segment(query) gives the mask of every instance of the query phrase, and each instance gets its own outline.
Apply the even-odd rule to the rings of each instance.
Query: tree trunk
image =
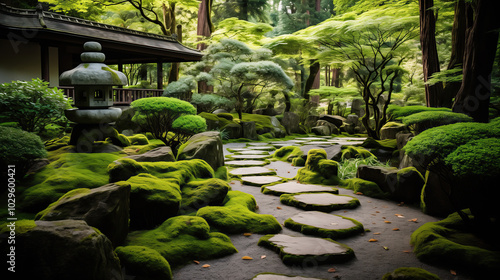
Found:
[[[210,37],[213,30],[213,25],[211,19],[211,11],[213,0],[202,0],[199,6],[198,15],[197,31],[197,35],[200,36],[198,39],[199,40]],[[199,51],[203,50],[207,47],[205,43],[200,43],[196,46]]]
[[[240,9],[239,19],[242,20],[248,21],[248,4],[249,0],[241,0],[241,4]]]
[[[458,0],[455,4],[454,24],[452,30],[452,48],[450,61],[447,68],[448,70],[456,68],[461,68],[463,65],[463,60],[465,47],[466,35],[466,11],[465,0]],[[451,107],[454,98],[458,92],[461,86],[461,82],[446,82],[443,92],[443,107]]]
[[[317,74],[318,74],[320,69],[320,65],[318,61],[316,60],[312,60],[311,62],[310,69],[309,78],[308,76],[304,89],[303,96],[308,102],[310,97],[309,95],[309,92],[313,87],[316,80]]]
[[[169,83],[178,80],[179,76],[180,63],[178,62],[173,62],[171,65],[171,67],[169,75]],[[178,24],[176,28],[177,39],[181,44],[182,42],[182,25]]]
[[[491,92],[491,74],[496,52],[499,37],[498,30],[500,26],[500,21],[495,19],[497,11],[500,7],[500,1],[486,0],[476,0],[471,4],[467,4],[467,27],[468,25],[464,57],[463,78],[459,92],[457,94],[453,107],[453,111],[467,114],[479,122],[488,122],[489,105]],[[470,5],[474,5],[473,22],[469,21],[472,17],[470,14],[472,10]]]
[[[439,61],[438,56],[435,37],[435,18],[433,9],[433,0],[419,0],[420,14],[420,37],[422,52],[422,59],[424,79],[426,83],[433,73],[440,71]],[[443,88],[442,82],[432,85],[425,85],[426,102],[428,107],[440,107]]]

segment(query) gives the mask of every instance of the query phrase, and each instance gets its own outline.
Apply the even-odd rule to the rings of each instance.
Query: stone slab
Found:
[[[254,142],[252,143],[247,143],[247,146],[266,146],[269,144],[265,142]]]
[[[288,265],[301,264],[307,259],[308,262],[316,262],[319,264],[331,264],[348,261],[354,257],[354,253],[352,249],[345,245],[330,239],[326,239],[313,237],[298,237],[282,234],[278,234],[274,235],[267,235],[261,238],[258,244],[273,249],[278,252],[284,263]]]
[[[230,176],[231,175],[240,176],[259,175],[276,175],[276,171],[263,167],[240,167],[242,168],[237,168],[229,171]]]
[[[263,166],[268,164],[268,162],[259,160],[234,160],[232,161],[227,161],[226,160],[225,165],[229,166],[240,167],[259,166]]]
[[[338,194],[338,189],[334,187],[328,186],[305,184],[298,183],[297,181],[291,181],[279,184],[270,186],[264,186],[261,191],[265,194],[281,195],[282,194],[304,193],[321,192],[326,192],[336,194]]]
[[[245,177],[241,177],[243,184],[255,186],[260,186],[269,184],[281,181],[282,179],[281,177],[273,176],[243,176]]]
[[[306,211],[298,214],[288,219],[284,223],[286,227],[303,233],[307,235],[314,235],[322,237],[326,237],[334,239],[348,237],[359,233],[363,233],[364,229],[362,224],[352,219],[337,215],[334,215],[316,211]]]
[[[276,149],[274,146],[250,146],[248,147],[247,148],[247,149],[256,150],[272,151]]]
[[[262,273],[257,275],[251,280],[285,280],[289,279],[294,280],[322,280],[324,279],[316,278],[309,278],[298,276],[283,275],[270,273]]]
[[[265,151],[257,150],[246,150],[244,151],[239,151],[235,152],[235,154],[240,155],[269,155],[269,152]]]
[[[303,144],[311,145],[326,146],[332,145],[335,144],[327,141],[309,141],[311,142],[307,142]]]
[[[335,210],[344,209],[349,209],[356,208],[360,204],[358,199],[350,196],[344,195],[340,195],[328,193],[306,193],[302,194],[284,194],[280,196],[280,201],[284,204],[297,207],[308,211],[313,210],[325,212],[330,212]]]
[[[299,140],[308,142],[313,141],[327,141],[328,139],[320,137],[307,137],[303,138],[297,138],[293,140]]]
[[[266,159],[271,157],[271,155],[228,155],[227,158],[233,160],[253,160],[262,159]]]

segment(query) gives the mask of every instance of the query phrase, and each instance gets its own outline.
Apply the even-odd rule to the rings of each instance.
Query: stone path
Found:
[[[346,200],[356,199],[360,205],[353,209],[342,209],[326,213],[314,211],[307,211],[280,203],[280,194],[293,196],[292,191],[299,193],[317,188],[324,192],[313,194],[328,197],[335,196],[335,188],[328,186],[304,185],[292,180],[299,168],[286,162],[265,160],[271,155],[235,155],[239,152],[252,150],[257,151],[267,150],[271,151],[284,145],[308,146],[312,143],[324,145],[349,145],[361,143],[364,139],[354,138],[314,137],[268,143],[236,143],[226,144],[224,151],[230,171],[244,170],[245,166],[252,168],[259,166],[275,171],[275,176],[243,176],[240,181],[231,181],[231,189],[249,193],[255,197],[259,207],[257,213],[274,215],[285,226],[280,234],[274,235],[247,234],[228,235],[239,252],[220,259],[201,261],[174,270],[174,279],[190,279],[245,280],[249,279],[268,280],[300,279],[304,280],[325,279],[379,279],[386,273],[400,267],[420,267],[438,275],[442,279],[458,279],[449,272],[451,268],[438,268],[421,263],[413,254],[409,241],[411,233],[424,223],[439,220],[424,214],[417,208],[355,194],[351,191],[342,188],[338,190]],[[344,251],[353,253],[344,258],[336,259],[328,255]],[[343,243],[334,243],[320,237],[330,237]],[[286,251],[280,255],[272,251],[268,247]],[[300,260],[299,256],[304,253],[310,257]],[[313,197],[312,204],[318,204],[319,198]],[[307,193],[306,197],[310,200],[313,193]],[[261,192],[260,185],[274,184],[263,187]],[[460,275],[460,279],[471,279]],[[210,264],[208,268],[202,264]],[[263,246],[258,246],[259,241]]]

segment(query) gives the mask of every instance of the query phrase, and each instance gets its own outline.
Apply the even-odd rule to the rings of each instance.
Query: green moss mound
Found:
[[[203,207],[208,206],[217,206],[222,205],[226,196],[228,192],[231,188],[227,182],[220,179],[212,178],[213,179],[201,180],[194,180],[182,186],[182,202],[181,213],[185,214],[194,212]]]
[[[371,137],[368,137],[360,146],[364,148],[371,148],[389,150],[396,150],[397,148],[397,139],[391,139],[377,140]]]
[[[414,247],[414,252],[418,259],[424,262],[435,265],[443,265],[460,268],[474,274],[476,276],[483,276],[485,280],[489,276],[494,275],[498,269],[498,265],[500,262],[500,251],[496,248],[492,248],[490,243],[478,237],[466,225],[457,213],[453,213],[443,220],[438,222],[432,222],[424,224],[411,235],[411,243]],[[469,216],[470,212],[465,211]]]
[[[161,179],[149,174],[143,173],[132,177],[125,181],[131,185],[130,202],[130,227],[134,229],[139,228],[151,228],[160,224],[167,219],[178,214],[182,199],[179,185],[167,179]]]
[[[483,176],[490,176],[492,177],[500,175],[500,139],[496,138],[484,138],[486,139],[473,140],[464,145],[460,146],[445,158],[445,163],[451,167],[455,175],[463,177],[472,175]]]
[[[305,163],[305,167],[299,169],[297,175],[294,179],[298,180],[299,182],[304,183],[327,185],[337,185],[341,182],[338,176],[338,163],[332,160],[326,159],[326,152],[322,149],[311,149],[308,153],[306,162]]]
[[[134,279],[151,280],[168,280],[173,279],[172,271],[168,262],[155,250],[141,246],[126,246],[116,248],[115,251],[119,257],[121,266],[125,268],[127,274],[135,276]]]
[[[359,233],[360,234],[364,232],[364,228],[362,224],[354,219],[337,215],[334,215],[350,221],[351,221],[356,225],[352,227],[344,229],[330,229],[320,228],[309,225],[299,223],[295,222],[292,218],[285,220],[284,225],[288,228],[302,233],[306,235],[310,235],[317,236],[325,238],[330,238],[335,240],[339,238],[343,238],[347,237],[352,236]]]
[[[132,136],[130,136],[128,137],[129,141],[130,141],[131,145],[149,145],[150,143],[147,137],[143,134],[136,134]]]
[[[343,146],[341,152],[341,160],[344,160],[354,158],[368,158],[372,157],[376,158],[376,156],[374,155],[369,151],[362,147],[350,146]]]
[[[283,161],[292,162],[293,158],[298,158],[303,156],[303,153],[299,147],[293,146],[284,146],[286,147],[282,147],[274,152],[273,157],[274,158]]]
[[[307,162],[303,159],[305,158],[299,157],[297,157],[292,159],[292,166],[298,166],[296,167],[303,166],[301,167],[305,166],[305,162]]]
[[[149,231],[138,231],[130,233],[128,239],[128,245],[133,246],[144,246],[155,250],[161,254],[168,262],[173,267],[185,264],[194,260],[206,260],[223,257],[237,252],[237,250],[233,245],[229,237],[222,233],[214,232],[210,232],[210,226],[203,218],[194,216],[177,216],[169,219],[157,228]]]
[[[342,185],[343,186],[348,189],[352,190],[356,193],[361,193],[364,195],[375,198],[387,198],[389,194],[383,192],[377,184],[373,182],[358,178],[351,178],[353,179],[349,179],[343,180]]]
[[[252,121],[255,122],[256,126],[256,130],[257,132],[261,131],[272,132],[275,127],[272,123],[271,118],[270,116],[264,115],[255,114],[243,113],[242,116],[242,120],[240,121],[248,122]],[[237,113],[236,113],[231,114],[233,115],[234,119],[240,118],[239,117]],[[285,130],[283,126],[279,125],[282,130]]]
[[[389,117],[390,120],[396,120],[401,121],[403,117],[405,117],[416,113],[423,112],[434,111],[438,111],[451,112],[451,109],[447,108],[437,108],[417,105],[413,106],[406,106],[402,107],[395,105],[389,105],[389,106],[386,113]]]
[[[124,158],[114,162],[108,166],[109,178],[109,182],[124,181],[133,176],[143,173],[148,173],[159,178],[170,179],[179,185],[182,185],[195,178],[204,179],[214,178],[214,171],[210,165],[201,159],[195,159],[187,161],[171,162],[143,162],[139,163],[132,159]]]
[[[28,176],[22,186],[29,186],[22,192],[19,206],[26,211],[33,212],[37,212],[44,209],[51,203],[56,201],[63,195],[71,190],[79,188],[94,188],[102,186],[108,183],[108,175],[106,167],[112,162],[121,158],[121,155],[105,153],[62,153],[57,156],[57,159],[35,174]]]
[[[35,221],[31,220],[23,219],[24,220],[19,220],[15,222],[15,230],[16,234],[20,234],[25,233],[32,230],[32,229],[36,227]],[[11,230],[8,226],[11,222],[2,222],[4,223],[0,223],[0,234],[3,236],[7,236]]]
[[[473,118],[461,113],[458,113],[446,111],[425,111],[406,116],[401,119],[403,123],[408,126],[417,133],[420,133],[425,130],[434,127],[450,124],[462,122],[472,122]]]
[[[262,214],[258,214],[254,212],[257,207],[255,199],[252,195],[237,191],[230,191],[227,195],[227,200],[222,207],[206,207],[199,209],[196,215],[203,218],[213,227],[225,233],[231,234],[242,233],[259,233],[263,234],[270,233],[278,233],[283,229],[274,216]]]
[[[47,154],[44,145],[39,136],[33,133],[27,132],[17,128],[0,126],[0,166],[2,170],[0,174],[2,174],[8,165],[16,165],[18,175],[27,171],[29,165],[34,159],[47,157]]]
[[[471,141],[487,138],[500,138],[500,126],[493,122],[491,123],[477,123],[472,122],[468,123],[458,123],[431,128],[424,131],[408,142],[404,149],[406,154],[413,158],[420,158],[424,167],[432,160],[436,158],[440,159],[444,159],[456,149],[460,146],[466,144]]]
[[[425,270],[421,268],[411,267],[400,267],[402,268],[398,268],[392,272],[385,274],[382,278],[382,280],[439,280],[440,278],[436,275]]]

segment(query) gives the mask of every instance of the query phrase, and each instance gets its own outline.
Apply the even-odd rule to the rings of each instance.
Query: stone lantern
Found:
[[[84,45],[84,52],[80,55],[82,63],[73,69],[63,72],[60,76],[60,84],[66,86],[73,86],[75,91],[74,102],[77,109],[70,109],[65,111],[66,117],[71,121],[77,123],[72,132],[70,145],[76,145],[78,150],[88,151],[92,152],[92,146],[94,141],[101,141],[109,137],[116,138],[118,134],[110,124],[114,122],[121,116],[122,111],[118,108],[112,108],[113,102],[113,86],[126,85],[128,82],[126,76],[121,72],[113,70],[103,63],[105,59],[105,55],[101,51],[101,45],[97,42],[86,42]]]

